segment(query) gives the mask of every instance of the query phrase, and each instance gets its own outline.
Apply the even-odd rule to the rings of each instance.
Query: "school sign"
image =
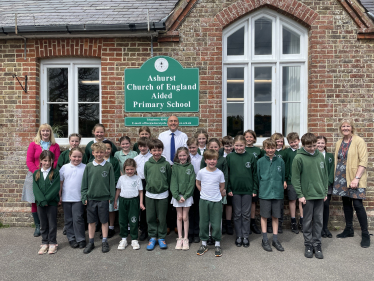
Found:
[[[199,68],[183,68],[179,62],[171,57],[163,56],[158,56],[148,60],[138,69],[126,69],[124,73],[125,88],[125,112],[198,112],[199,108]]]

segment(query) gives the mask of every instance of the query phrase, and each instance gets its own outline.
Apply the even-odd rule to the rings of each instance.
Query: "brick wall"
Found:
[[[367,198],[364,202],[369,215],[369,224],[373,229],[374,225],[370,220],[374,217],[373,162],[374,153],[373,130],[373,53],[373,41],[357,40],[357,25],[338,1],[254,0],[228,1],[201,1],[196,2],[195,6],[179,26],[179,42],[154,43],[154,56],[167,55],[179,60],[184,67],[198,67],[200,71],[200,112],[196,114],[179,114],[183,116],[200,116],[200,127],[207,128],[210,136],[222,137],[222,30],[238,19],[260,8],[267,7],[288,16],[309,28],[308,128],[310,132],[325,135],[328,139],[330,150],[338,139],[337,124],[344,115],[354,117],[358,128],[358,134],[364,138],[368,145],[369,153],[369,182],[367,192]],[[0,220],[11,225],[27,225],[31,223],[29,205],[20,201],[23,182],[26,172],[25,158],[27,146],[34,136],[39,125],[39,63],[42,58],[71,57],[90,57],[101,58],[102,68],[102,121],[108,129],[107,138],[114,140],[125,134],[135,140],[138,129],[131,127],[124,127],[124,114],[123,77],[124,69],[131,67],[140,67],[150,56],[150,38],[103,38],[101,39],[71,39],[27,40],[27,60],[23,56],[23,40],[0,40],[0,65],[1,125],[3,132],[0,139]],[[331,223],[335,226],[343,226],[343,217],[340,198],[336,197],[332,201]],[[29,90],[26,95],[12,76],[12,72],[20,76],[29,75]],[[132,113],[131,116],[161,116],[161,114],[144,114]],[[166,128],[153,128],[153,134],[157,135]],[[191,135],[196,128],[186,128],[182,130]]]

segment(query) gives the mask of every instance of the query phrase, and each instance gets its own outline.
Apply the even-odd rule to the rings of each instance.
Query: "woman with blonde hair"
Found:
[[[40,169],[40,165],[39,158],[42,151],[47,150],[51,151],[55,155],[54,159],[53,168],[56,168],[57,162],[60,155],[60,147],[56,142],[53,134],[52,127],[48,124],[42,124],[39,128],[37,134],[33,140],[30,144],[27,151],[26,164],[28,168],[28,171],[23,187],[22,197],[21,200],[31,203],[31,209],[36,229],[35,227],[34,237],[40,236],[40,223],[39,218],[37,212],[37,207],[35,203],[35,197],[33,191],[33,174],[36,170]]]
[[[346,224],[344,231],[336,236],[339,238],[354,237],[353,222],[353,208],[354,208],[362,230],[362,236],[361,247],[366,248],[370,246],[370,238],[368,230],[368,224],[366,211],[363,205],[363,201],[366,197],[367,177],[368,152],[366,143],[363,139],[355,134],[355,127],[353,119],[343,119],[340,123],[339,128],[339,132],[343,137],[336,143],[335,150],[335,175],[333,189],[333,195],[337,195],[342,197],[343,204],[343,208]]]

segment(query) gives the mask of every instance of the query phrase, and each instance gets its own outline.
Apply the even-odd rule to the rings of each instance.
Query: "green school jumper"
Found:
[[[93,156],[91,147],[94,142],[95,141],[90,141],[86,146],[85,150],[86,158],[88,159],[87,162],[88,163],[93,161],[94,160],[94,156]],[[112,147],[111,156],[114,156],[115,152],[117,152],[117,148],[113,142],[112,143]]]
[[[293,151],[292,148],[286,148],[288,149],[284,150],[286,155],[285,159],[282,159],[285,161],[286,169],[286,179],[287,185],[291,185],[292,171],[292,164],[293,160],[295,157],[297,153],[297,150]]]
[[[193,195],[194,190],[196,181],[196,177],[192,163],[179,164],[181,163],[174,162],[172,170],[172,174],[171,178],[170,189],[173,197],[178,201],[181,199],[180,194],[186,200]]]
[[[140,153],[139,146],[138,148],[138,143],[136,142],[133,146],[133,151],[137,152],[137,155],[141,154]]]
[[[114,173],[115,181],[115,185],[117,185],[118,180],[121,175],[120,172],[119,161],[114,157],[110,156],[108,160],[107,161],[112,164]]]
[[[172,170],[171,172],[171,167],[164,157],[162,157],[156,162],[152,156],[145,164],[144,168],[144,172],[146,183],[145,190],[150,193],[155,194],[160,194],[168,190],[170,185]],[[145,196],[147,210],[146,214],[148,227],[148,233],[151,238],[165,239],[167,232],[167,228],[166,219],[169,201],[167,197],[163,199],[155,199]]]
[[[65,150],[65,151],[61,153],[58,159],[56,170],[60,170],[63,165],[70,163],[69,155],[70,151],[71,150]],[[87,162],[87,157],[85,153],[83,153],[82,162],[84,164],[88,163]]]
[[[36,205],[42,207],[47,206],[57,206],[59,202],[60,178],[59,171],[56,169],[54,169],[52,181],[49,180],[49,177],[52,170],[47,175],[46,179],[44,179],[43,174],[40,169],[34,172],[33,177],[33,192],[35,197],[35,201]],[[38,171],[40,172],[40,176],[38,180],[34,180]]]
[[[251,147],[245,147],[246,152],[248,152],[248,153],[253,155],[257,161],[265,155],[265,151],[260,149],[261,148],[253,146]]]

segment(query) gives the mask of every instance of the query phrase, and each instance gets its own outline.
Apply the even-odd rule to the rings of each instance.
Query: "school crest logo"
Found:
[[[282,155],[279,154],[275,156],[277,156],[277,157],[282,159]]]
[[[281,172],[282,171],[281,166],[277,166],[279,172]]]
[[[250,168],[251,167],[251,163],[250,162],[246,162],[245,165],[246,168]]]
[[[135,188],[138,186],[137,181],[133,181],[131,185],[134,189]]]
[[[320,162],[320,168],[323,169],[324,169],[324,162]]]
[[[107,171],[103,171],[102,173],[102,177],[107,177],[108,176],[108,172]]]
[[[332,158],[329,158],[329,163],[332,163]]]
[[[186,172],[187,175],[189,175],[193,172],[189,169],[187,169]]]
[[[165,167],[161,167],[160,170],[161,173],[165,173],[166,172],[166,168]]]
[[[258,158],[258,154],[255,152],[253,152],[254,157],[257,158]]]
[[[131,221],[132,223],[136,223],[137,219],[136,216],[132,216],[134,217],[131,217]]]

